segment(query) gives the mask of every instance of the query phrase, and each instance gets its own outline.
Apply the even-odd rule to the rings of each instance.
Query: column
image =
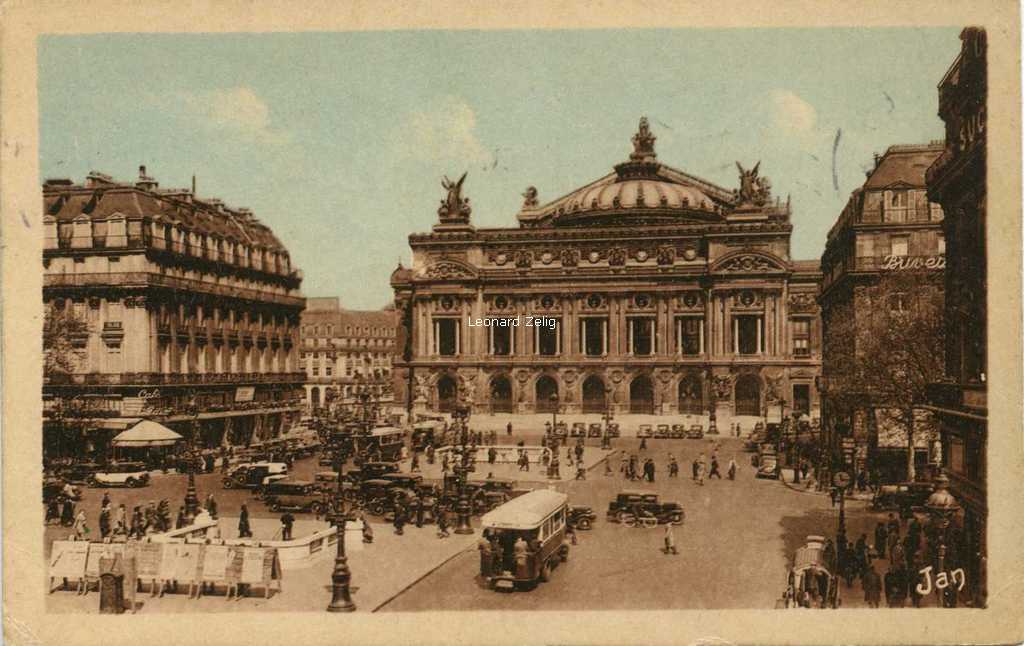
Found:
[[[732,351],[734,354],[738,354],[739,346],[739,327],[737,318],[733,317],[732,322],[733,334]]]
[[[706,319],[702,318],[699,324],[699,344],[700,354],[703,355],[705,354],[705,341],[704,330],[706,322]]]
[[[585,319],[581,318],[578,322],[579,327],[580,331],[580,340],[579,351],[582,355],[586,356],[587,338],[587,332]]]
[[[603,355],[606,356],[609,354],[609,336],[608,329],[609,327],[607,319],[602,321],[603,333],[602,337],[603,343]]]
[[[764,335],[763,331],[765,319],[763,313],[762,316],[758,318],[757,323],[757,329],[756,342],[757,354],[761,355],[763,352],[762,343],[764,339]]]
[[[568,357],[574,357],[578,355],[577,348],[575,344],[576,338],[575,326],[579,324],[576,315],[576,297],[572,295],[570,299],[562,301],[562,310],[563,314],[560,325],[558,342],[559,354],[564,346],[567,351],[566,353]]]
[[[634,320],[630,319],[626,319],[627,339],[627,343],[625,353],[628,357],[633,355],[633,340],[634,324]]]

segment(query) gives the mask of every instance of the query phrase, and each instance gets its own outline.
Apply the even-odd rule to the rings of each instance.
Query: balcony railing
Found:
[[[221,384],[278,383],[302,383],[306,377],[303,372],[288,372],[286,373],[192,373],[188,374],[172,373],[97,373],[52,375],[45,377],[44,383],[48,385],[194,385]]]
[[[125,272],[118,273],[51,274],[44,276],[44,287],[88,287],[92,286],[103,287],[116,286],[163,287],[191,292],[209,293],[217,296],[255,301],[269,302],[298,307],[304,305],[304,298],[277,294],[265,291],[216,284],[200,281],[144,272]]]

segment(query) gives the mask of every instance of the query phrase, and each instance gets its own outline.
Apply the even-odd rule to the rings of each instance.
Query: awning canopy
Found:
[[[181,435],[161,424],[148,420],[143,420],[131,428],[117,435],[113,440],[113,446],[118,447],[147,447],[170,446],[183,439]]]

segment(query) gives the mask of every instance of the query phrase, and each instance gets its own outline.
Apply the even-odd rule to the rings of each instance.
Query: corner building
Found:
[[[137,182],[117,182],[107,175],[91,172],[83,185],[64,179],[47,180],[43,187],[44,231],[44,306],[71,311],[88,325],[87,333],[70,341],[78,356],[72,372],[45,376],[43,391],[45,455],[56,455],[85,450],[103,454],[111,436],[144,418],[157,420],[204,447],[245,444],[278,435],[301,410],[304,374],[298,371],[299,322],[305,299],[300,295],[301,272],[292,267],[288,250],[248,209],[230,209],[217,199],[200,199],[187,189],[163,189],[141,166]],[[90,401],[83,446],[69,446],[62,441],[56,413],[64,404]]]
[[[462,181],[443,183],[448,192],[431,233],[410,235],[413,267],[400,267],[391,275],[399,317],[396,399],[415,407],[448,412],[461,399],[481,413],[562,413],[716,414],[720,427],[726,420],[800,410],[816,418],[820,404],[814,381],[820,370],[818,304],[819,262],[790,259],[790,206],[771,196],[769,181],[758,174],[759,165],[740,171],[740,189],[729,190],[658,162],[647,120],[642,118],[629,159],[615,166],[613,172],[544,205],[538,201],[536,188],[527,188],[517,227],[478,229],[471,224],[469,199],[462,197]]]

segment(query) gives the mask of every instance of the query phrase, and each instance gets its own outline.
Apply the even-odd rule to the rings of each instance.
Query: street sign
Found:
[[[840,488],[844,488],[848,487],[851,482],[851,477],[847,472],[841,471],[834,474],[833,479],[833,485]]]

